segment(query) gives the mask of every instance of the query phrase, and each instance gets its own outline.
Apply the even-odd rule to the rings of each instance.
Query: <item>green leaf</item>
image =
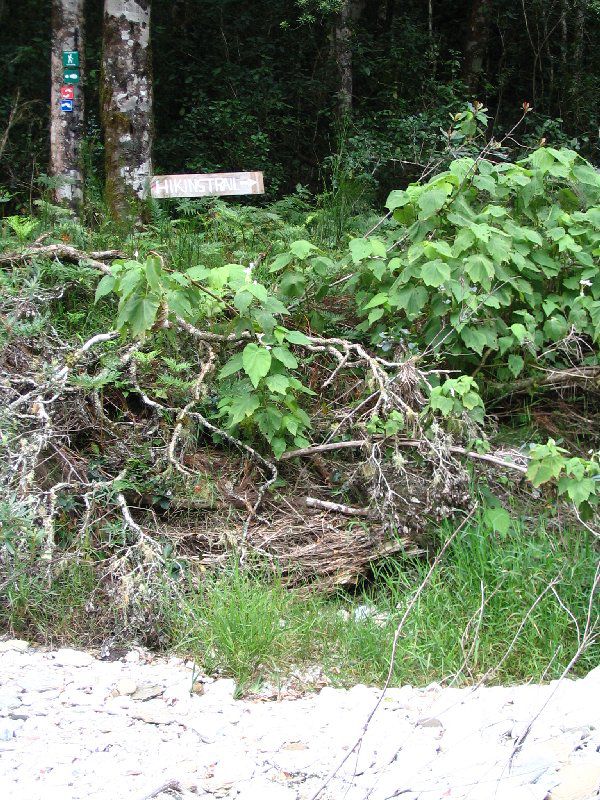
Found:
[[[273,453],[276,459],[279,460],[287,448],[287,444],[284,438],[280,437],[273,437],[270,443]]]
[[[493,262],[487,257],[481,254],[476,254],[467,258],[465,265],[465,270],[471,279],[475,282],[488,287],[491,279],[495,273]]]
[[[561,455],[548,455],[541,459],[531,459],[526,475],[533,485],[537,488],[541,485],[559,476],[564,466],[565,460]]]
[[[591,478],[585,478],[577,479],[565,476],[560,479],[558,484],[559,494],[567,493],[570,499],[577,506],[589,500],[589,498],[595,495],[597,486],[596,482]]]
[[[298,364],[297,360],[293,354],[288,348],[284,347],[274,347],[271,352],[273,356],[285,366],[288,368],[293,369],[297,368]]]
[[[153,291],[160,293],[161,289],[161,281],[162,271],[160,259],[152,256],[147,256],[145,269],[147,282]]]
[[[253,298],[252,294],[248,291],[248,287],[244,287],[236,292],[233,301],[234,306],[236,307],[242,316],[246,314],[252,302]]]
[[[410,203],[410,198],[407,192],[403,190],[393,190],[388,196],[385,206],[387,208],[391,211],[404,206]]]
[[[488,344],[488,338],[485,333],[474,327],[466,327],[462,329],[460,334],[466,346],[480,355],[482,355],[484,347]]]
[[[292,330],[286,332],[286,338],[290,343],[298,345],[306,345],[311,343],[307,336],[303,333],[299,331]]]
[[[440,286],[450,278],[451,272],[450,266],[445,262],[440,259],[436,259],[425,264],[422,269],[421,274],[424,283],[429,286],[438,287]]]
[[[287,271],[284,275],[281,280],[279,287],[280,291],[285,297],[294,298],[301,297],[304,293],[306,284],[306,280],[303,274],[296,271]]]
[[[282,253],[275,257],[272,263],[269,271],[272,273],[279,271],[289,265],[292,260],[292,255],[289,253]]]
[[[495,531],[504,536],[510,528],[511,520],[510,514],[503,507],[495,507],[493,508],[487,508],[483,514],[484,522]]]
[[[272,361],[271,352],[264,347],[259,346],[255,343],[250,343],[244,348],[242,356],[242,362],[244,370],[250,379],[254,387],[257,387],[261,379],[268,374]]]
[[[390,305],[404,309],[408,318],[413,319],[419,316],[429,297],[427,290],[422,286],[408,286],[399,290],[395,290],[390,294],[389,301]]]
[[[528,332],[524,325],[520,323],[515,323],[510,326],[511,331],[519,343],[522,344],[528,334]]]
[[[432,188],[425,191],[419,196],[418,203],[421,210],[419,217],[421,219],[426,219],[437,213],[444,205],[449,193],[445,188]],[[447,185],[450,191],[451,187]]]
[[[95,303],[97,303],[99,299],[111,293],[114,287],[116,282],[116,278],[111,275],[105,275],[100,281],[97,287],[95,295]]]
[[[377,293],[363,308],[363,311],[369,310],[378,306],[383,305],[388,301],[389,296],[387,292]]]
[[[223,379],[232,375],[236,373],[241,370],[243,366],[242,357],[242,353],[240,352],[231,357],[225,364],[222,368],[219,373],[219,378]]]
[[[350,241],[349,246],[353,261],[356,265],[364,259],[372,256],[372,246],[369,240],[362,238],[356,238]]]
[[[310,242],[306,240],[297,240],[290,245],[290,250],[297,258],[301,260],[305,260],[312,250],[318,249]]]
[[[119,319],[122,323],[127,323],[131,331],[132,336],[136,337],[141,335],[149,329],[154,323],[159,306],[159,302],[158,298],[147,297],[135,294],[131,296],[122,309],[119,315]]]
[[[285,395],[290,385],[290,380],[287,376],[279,374],[274,375],[270,375],[266,378],[265,382],[270,391],[283,395]]]
[[[512,354],[508,356],[508,366],[514,377],[516,377],[522,372],[525,363],[523,358],[520,355]]]
[[[229,421],[231,426],[237,425],[246,418],[251,416],[260,406],[260,399],[253,393],[248,392],[234,397],[228,409],[230,417]]]
[[[543,331],[546,338],[554,342],[560,341],[567,335],[569,327],[565,318],[559,314],[555,314],[548,319],[547,319],[543,327]]]

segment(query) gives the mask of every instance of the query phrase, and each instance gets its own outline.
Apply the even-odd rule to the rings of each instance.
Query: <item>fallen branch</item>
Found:
[[[532,389],[577,386],[586,385],[591,382],[595,382],[600,389],[600,366],[583,366],[562,370],[550,370],[536,376],[506,383],[489,383],[489,387],[494,390],[506,391],[506,396],[525,392]]]
[[[56,243],[48,245],[34,245],[18,252],[0,254],[0,264],[7,263],[20,263],[34,257],[58,258],[71,263],[87,262],[88,265],[110,275],[110,267],[102,262],[124,257],[123,252],[116,250],[96,251],[86,252],[64,243]]]
[[[343,449],[368,447],[374,440],[362,439],[328,443],[295,450],[284,453],[279,460],[283,461],[298,457],[311,456],[317,453]],[[473,460],[479,460],[526,474],[528,467],[501,458],[492,454],[481,454],[456,445],[452,445],[448,447],[449,452],[465,456]],[[423,442],[419,440],[398,439],[393,442],[396,446],[416,448],[422,446]]]
[[[360,516],[368,518],[375,518],[375,516],[371,510],[367,508],[362,508],[354,507],[310,497],[306,497],[304,502],[306,506],[340,513],[349,516]]]

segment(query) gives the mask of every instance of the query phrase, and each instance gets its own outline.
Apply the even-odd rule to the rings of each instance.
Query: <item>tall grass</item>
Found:
[[[394,684],[424,684],[435,680],[451,683],[541,681],[560,675],[576,651],[591,607],[595,631],[598,627],[598,604],[590,599],[597,561],[596,547],[587,532],[579,530],[550,530],[542,521],[533,529],[517,521],[504,536],[485,526],[483,515],[455,537],[411,612],[399,640],[393,675]],[[430,566],[425,560],[410,558],[381,561],[359,593],[330,596],[293,592],[258,568],[241,570],[235,563],[217,575],[190,576],[175,582],[164,577],[152,590],[152,607],[147,607],[148,627],[160,625],[160,639],[167,647],[190,656],[206,671],[234,677],[241,689],[294,668],[319,663],[336,683],[383,683],[388,670],[394,629]],[[41,574],[22,572],[9,582],[9,591],[0,602],[0,627],[54,643],[90,644],[99,633],[124,626],[114,608],[102,622],[91,610],[100,590],[90,560],[70,561],[68,569],[49,583]],[[587,671],[599,662],[598,648],[589,647],[574,668],[577,674]],[[451,532],[448,527],[437,533],[441,540]]]

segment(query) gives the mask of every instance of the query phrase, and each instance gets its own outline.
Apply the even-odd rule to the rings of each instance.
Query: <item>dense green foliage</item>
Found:
[[[442,153],[449,117],[465,99],[476,97],[495,111],[489,133],[498,136],[525,99],[535,108],[519,141],[529,146],[545,135],[553,146],[564,144],[581,148],[589,158],[596,154],[598,122],[598,4],[591,0],[549,5],[540,1],[467,0],[434,4],[430,21],[425,2],[377,2],[356,4],[360,14],[353,24],[352,44],[354,104],[353,117],[340,131],[336,115],[337,74],[330,41],[339,3],[286,0],[234,3],[229,0],[154,1],[152,31],[156,109],[155,161],[158,172],[264,169],[271,197],[292,190],[299,183],[320,191],[323,177],[339,186],[351,184],[356,195],[368,198],[379,184],[383,193],[417,177],[428,163]],[[0,185],[26,202],[47,170],[50,27],[49,5],[38,0],[22,0],[13,14],[14,1],[0,4],[0,142],[16,104],[9,134],[0,154]],[[90,197],[98,194],[102,164],[102,136],[97,119],[102,3],[88,2],[86,9],[87,31],[85,91],[88,114],[86,158],[93,167],[88,176]],[[473,39],[484,70],[479,74],[469,60]],[[483,7],[483,23],[470,34],[470,21]]]

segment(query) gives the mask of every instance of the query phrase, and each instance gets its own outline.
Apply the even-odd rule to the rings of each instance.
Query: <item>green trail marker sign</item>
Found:
[[[263,172],[241,172],[237,173],[192,174],[154,176],[151,180],[151,197],[158,199],[185,197],[229,196],[237,195],[260,194],[264,193]]]
[[[64,68],[71,67],[79,67],[79,51],[62,51],[62,63]]]
[[[76,68],[64,69],[63,80],[63,84],[78,84],[80,79],[79,70]]]

